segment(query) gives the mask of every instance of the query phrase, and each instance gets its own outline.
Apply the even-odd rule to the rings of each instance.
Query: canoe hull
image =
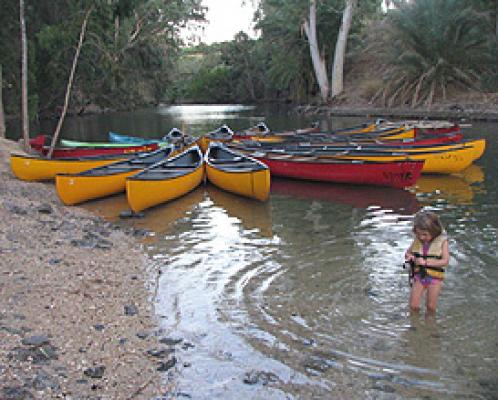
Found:
[[[37,181],[50,180],[54,179],[57,174],[75,174],[89,169],[98,167],[119,161],[119,158],[106,159],[76,160],[52,159],[44,159],[35,157],[12,154],[10,160],[11,169],[15,176],[19,179],[27,181]]]
[[[87,142],[72,140],[62,139],[59,144],[64,147],[75,148],[122,148],[127,147],[127,148],[139,145],[148,144],[150,143],[125,143],[103,142]]]
[[[56,187],[58,196],[65,205],[74,205],[82,202],[112,195],[117,193],[124,192],[125,188],[126,178],[136,173],[139,170],[133,170],[127,172],[110,175],[100,176],[60,175],[56,176]]]
[[[240,195],[262,201],[266,201],[268,199],[270,191],[270,171],[267,169],[255,171],[241,172],[236,172],[224,171],[216,168],[206,163],[206,171],[207,177],[211,183],[224,190]]]
[[[486,140],[484,139],[478,139],[471,142],[474,151],[473,156],[474,160],[472,161],[475,161],[481,157],[484,153],[486,146]]]
[[[230,138],[231,139],[225,138],[210,138],[209,136],[203,135],[204,136],[200,136],[197,140],[197,143],[203,153],[205,153],[208,149],[211,142],[225,143],[229,143],[233,140]]]
[[[190,174],[174,178],[163,180],[150,180],[130,179],[126,180],[126,190],[128,202],[131,208],[135,213],[175,199],[184,195],[191,191],[200,185],[204,177],[204,166],[203,164]]]
[[[150,152],[156,150],[158,146],[157,142],[152,144],[131,146],[104,148],[55,148],[51,158],[63,159],[61,158],[71,158],[90,157],[99,156],[126,155],[144,152]],[[38,150],[41,154],[46,155],[48,154],[49,148],[48,147],[44,147]]]
[[[135,174],[157,163],[168,159],[175,151],[174,146],[169,146],[150,153],[142,154],[124,161],[120,161],[101,167],[87,170],[78,174],[72,174],[58,175],[56,178],[56,186],[58,195],[65,205],[72,205],[98,198],[104,197],[124,191],[125,187],[126,178]]]
[[[126,144],[126,143],[134,145],[141,145],[155,143],[159,143],[162,141],[158,139],[151,139],[139,137],[125,135],[114,132],[109,132],[108,135],[110,142],[118,144]]]
[[[328,182],[395,187],[396,188],[404,188],[413,185],[420,175],[423,164],[422,162],[396,162],[376,163],[332,162],[322,161],[318,162],[314,161],[264,158],[256,157],[268,166],[272,175],[291,178],[308,180]]]
[[[383,162],[390,161],[402,161],[408,158],[411,160],[424,161],[423,173],[449,174],[460,172],[469,167],[484,152],[485,144],[485,139],[467,142],[462,145],[454,145],[445,147],[433,148],[438,151],[427,152],[428,149],[421,148],[416,150],[411,150],[407,153],[396,155],[391,153],[391,155],[378,155],[370,156],[356,155],[336,156],[333,158],[350,160],[379,161]]]

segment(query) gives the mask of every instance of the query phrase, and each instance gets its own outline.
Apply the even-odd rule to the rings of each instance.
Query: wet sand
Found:
[[[125,232],[80,208],[63,206],[57,196],[53,183],[30,183],[17,180],[9,168],[9,152],[20,152],[19,144],[0,138],[0,399],[24,398],[127,399],[148,399],[167,395],[172,392],[175,363],[175,341],[159,328],[153,310],[153,289],[157,271],[149,270],[133,231]]]

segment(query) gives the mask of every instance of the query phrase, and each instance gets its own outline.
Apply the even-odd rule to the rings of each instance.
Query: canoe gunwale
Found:
[[[58,174],[61,175],[70,175],[78,177],[92,177],[99,178],[105,176],[110,176],[129,173],[134,171],[138,172],[154,164],[152,161],[147,160],[158,158],[160,159],[154,163],[166,161],[175,151],[174,146],[166,146],[168,147],[161,148],[148,153],[141,154],[126,160],[121,160],[105,165],[89,169],[76,174]]]
[[[211,142],[204,156],[207,179],[213,184],[221,189],[246,197],[261,201],[265,201],[269,198],[271,180],[269,167],[262,162],[252,157],[228,148],[224,144],[217,142]]]
[[[171,158],[164,160],[162,160],[144,169],[140,172],[127,178],[127,180],[140,181],[155,181],[175,179],[176,178],[187,175],[196,171],[200,168],[204,168],[204,157],[198,146],[194,146],[185,150],[181,153]],[[187,157],[191,153],[198,153],[195,155],[199,157],[199,159],[190,165],[179,165],[174,163],[179,160]],[[152,175],[157,173],[162,174],[171,174],[171,176],[156,177]],[[173,174],[173,169],[181,169],[183,173],[179,176],[177,172]]]
[[[266,165],[257,159],[245,154],[233,150],[219,142],[210,142],[209,146],[204,157],[206,165],[208,165],[213,168],[225,172],[231,172],[235,173],[240,172],[240,169],[245,168],[244,172],[254,172],[267,169]],[[212,157],[213,149],[230,155],[228,158],[220,158]]]

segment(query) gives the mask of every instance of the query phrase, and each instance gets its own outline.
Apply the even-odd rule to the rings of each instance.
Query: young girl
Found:
[[[414,241],[405,253],[405,260],[414,262],[415,266],[415,274],[410,296],[410,308],[415,311],[419,311],[421,298],[425,290],[427,290],[426,301],[426,308],[428,313],[435,313],[439,294],[441,290],[444,277],[445,268],[449,262],[449,253],[447,236],[438,217],[435,213],[428,211],[420,211],[415,215],[413,229],[415,237]]]

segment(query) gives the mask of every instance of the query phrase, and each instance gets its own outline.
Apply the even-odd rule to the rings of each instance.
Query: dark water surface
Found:
[[[162,325],[189,344],[179,351],[178,399],[188,395],[194,399],[378,398],[493,399],[498,394],[498,332],[497,191],[498,123],[474,123],[465,132],[468,137],[485,137],[489,144],[484,157],[462,174],[447,176],[423,176],[412,189],[400,190],[273,179],[270,200],[264,204],[234,196],[208,185],[166,205],[147,211],[144,219],[120,222],[153,232],[143,242],[151,260],[161,271],[154,300]],[[190,133],[201,133],[227,123],[234,129],[248,128],[264,118],[274,130],[307,126],[314,118],[302,118],[287,112],[228,106],[178,107],[67,120],[64,136],[71,139],[104,140],[108,130],[130,134],[160,137],[175,125]],[[437,211],[449,233],[451,260],[435,320],[410,315],[407,308],[409,288],[401,266],[403,255],[411,240],[411,217],[422,207]],[[86,204],[87,208],[114,220],[127,207],[124,195]],[[352,126],[366,119],[336,118],[321,121],[333,127]]]

